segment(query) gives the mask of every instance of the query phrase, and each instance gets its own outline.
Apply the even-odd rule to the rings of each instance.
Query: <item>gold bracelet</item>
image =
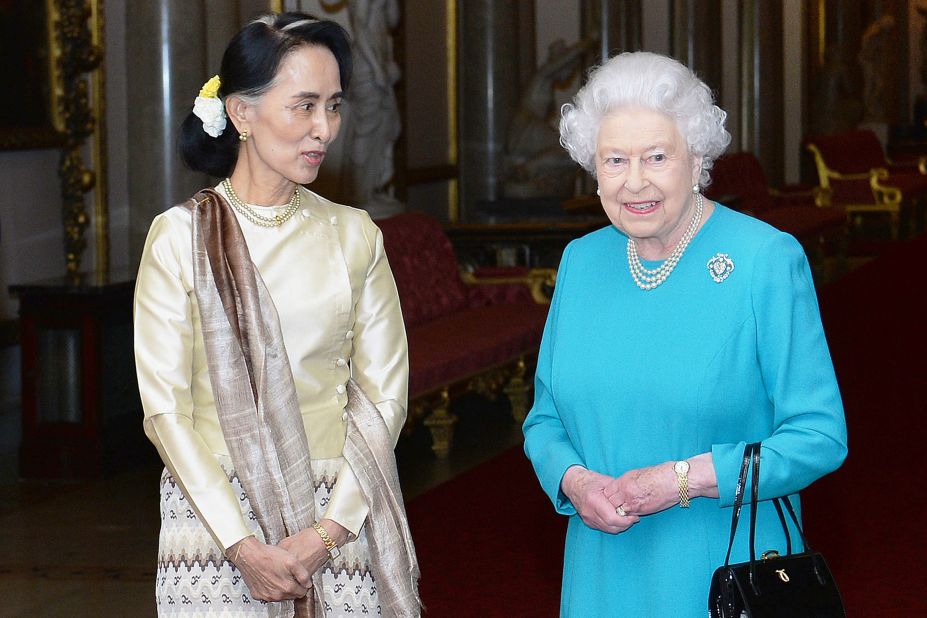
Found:
[[[312,528],[318,533],[322,540],[326,550],[332,559],[339,557],[340,551],[337,545],[320,523],[317,522],[312,524]]]

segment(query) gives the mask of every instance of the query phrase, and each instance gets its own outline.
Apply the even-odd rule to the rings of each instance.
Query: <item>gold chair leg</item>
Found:
[[[432,437],[432,450],[438,458],[447,458],[453,441],[454,428],[458,418],[449,412],[449,397],[446,387],[441,393],[439,401],[429,416],[425,419],[424,424],[430,430]]]
[[[509,399],[511,406],[511,412],[514,419],[521,424],[524,421],[528,411],[528,398],[529,386],[524,379],[526,371],[526,366],[524,361],[524,357],[520,357],[517,363],[513,376],[503,390]]]

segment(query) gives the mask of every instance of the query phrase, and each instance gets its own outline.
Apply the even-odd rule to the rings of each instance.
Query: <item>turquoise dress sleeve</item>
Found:
[[[760,492],[760,500],[796,493],[841,465],[847,454],[847,434],[842,403],[821,320],[809,263],[799,243],[791,236],[781,233],[772,236],[758,252],[751,279],[751,294],[757,327],[757,349],[759,370],[774,412],[773,433],[762,441]],[[714,445],[712,451],[719,489],[721,506],[731,506],[746,441]]]
[[[564,252],[557,276],[557,281],[540,348],[535,377],[535,402],[524,423],[525,451],[532,463],[543,490],[552,501],[558,513],[565,515],[576,515],[576,509],[560,489],[561,480],[567,469],[573,465],[585,465],[574,447],[559,414],[552,390],[552,372],[554,343],[557,335],[557,322],[562,293],[568,275],[571,244]]]

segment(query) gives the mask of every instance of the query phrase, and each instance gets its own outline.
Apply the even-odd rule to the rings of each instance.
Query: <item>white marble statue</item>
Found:
[[[864,114],[863,122],[880,123],[889,121],[891,100],[888,81],[892,76],[893,37],[897,36],[894,18],[889,14],[885,14],[870,25],[863,34],[859,56],[864,82],[863,96]]]
[[[398,25],[400,14],[398,0],[353,0],[347,5],[355,50],[354,68],[349,95],[351,104],[346,156],[349,163],[346,170],[350,179],[352,204],[367,209],[376,219],[402,210],[402,205],[392,195],[388,186],[394,174],[394,162],[393,151],[401,129],[400,116],[394,88],[401,74],[393,56],[393,45],[390,31]]]
[[[524,91],[519,106],[508,131],[506,149],[506,180],[503,185],[504,196],[512,198],[553,197],[570,197],[573,193],[577,168],[559,142],[559,131],[555,122],[555,86],[570,77],[580,64],[583,52],[591,45],[585,40],[568,47],[562,40],[557,40],[549,47],[547,59],[536,70]]]

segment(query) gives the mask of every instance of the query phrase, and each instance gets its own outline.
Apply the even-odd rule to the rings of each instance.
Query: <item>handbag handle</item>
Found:
[[[735,497],[728,551],[725,560],[725,567],[729,566],[730,557],[742,507],[747,475],[752,470],[752,476],[750,522],[750,581],[755,593],[760,594],[755,581],[756,558],[755,543],[756,520],[758,509],[759,477],[761,442],[746,444],[737,485],[735,489]],[[782,509],[783,503],[799,534],[806,552],[813,555],[813,551],[808,543],[793,507],[788,496],[774,498],[773,501],[786,539],[787,551],[786,555],[792,555],[792,546],[790,533]],[[819,582],[823,585],[824,579],[816,559],[813,560],[815,575]]]
[[[746,444],[741,468],[735,489],[735,493],[731,525],[729,544],[724,565],[728,566],[738,524],[743,501],[743,495],[746,483],[747,474],[749,469],[753,448],[753,444]]]

